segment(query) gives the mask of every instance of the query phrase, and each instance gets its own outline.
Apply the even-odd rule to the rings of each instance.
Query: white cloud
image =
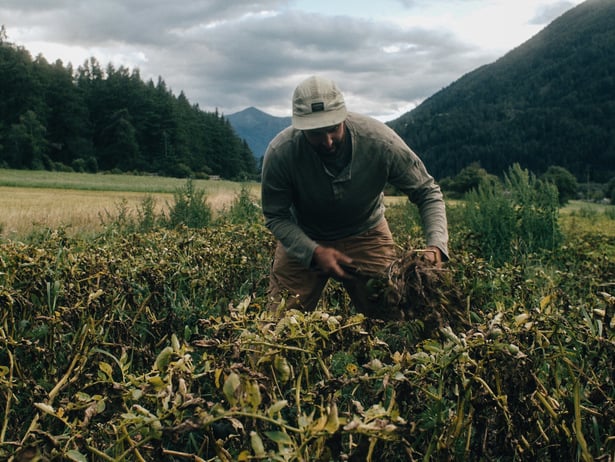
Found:
[[[10,40],[25,47],[34,55],[41,53],[51,62],[59,58],[76,68],[92,56],[104,66],[108,63],[139,69],[142,78],[157,80],[159,75],[176,94],[183,90],[189,100],[207,111],[217,109],[227,115],[252,105],[275,115],[289,115],[291,90],[303,78],[317,72],[336,79],[345,92],[349,108],[389,120],[412,108],[424,99],[476,67],[493,61],[537,32],[552,19],[580,1],[542,0],[370,0],[327,1],[319,0],[187,0],[171,3],[166,0],[27,0],[2,0],[0,14]]]

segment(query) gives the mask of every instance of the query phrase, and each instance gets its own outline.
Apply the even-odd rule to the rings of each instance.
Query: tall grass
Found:
[[[543,182],[515,163],[508,171],[503,185],[484,183],[467,194],[467,205],[465,213],[465,219],[471,234],[476,238],[479,245],[476,250],[478,254],[501,264],[510,260],[541,249],[555,249],[562,240],[558,221],[559,207],[557,190],[553,185]]]
[[[109,222],[124,219],[141,221],[145,203],[149,202],[150,211],[159,216],[168,212],[169,204],[173,202],[175,193],[185,187],[186,179],[124,175],[101,175],[77,173],[9,170],[0,168],[0,238],[21,239],[38,230],[63,228],[68,235],[91,235],[101,232]],[[195,191],[201,191],[214,216],[230,206],[242,189],[259,198],[259,183],[247,183],[243,184],[227,181],[201,180],[191,180]]]
[[[70,189],[96,191],[111,191],[173,194],[176,190],[185,184],[186,179],[141,175],[115,174],[96,174],[69,172],[58,172],[23,170],[0,169],[0,186],[30,188]],[[223,180],[211,180],[195,179],[193,181],[196,189],[203,190],[208,195],[215,195],[220,193],[237,192],[242,188],[239,183]],[[257,187],[255,182],[253,187]]]

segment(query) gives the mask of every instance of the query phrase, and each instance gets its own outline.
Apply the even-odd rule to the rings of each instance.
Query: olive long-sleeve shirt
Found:
[[[345,122],[351,142],[351,161],[337,176],[327,170],[318,155],[299,130],[289,127],[281,132],[270,142],[264,157],[262,175],[262,205],[267,227],[292,257],[309,267],[318,241],[335,240],[363,233],[378,224],[384,217],[383,189],[387,183],[395,186],[419,207],[427,245],[438,247],[447,259],[448,253],[448,237],[445,207],[441,190],[418,157],[392,129],[375,119],[350,112]]]

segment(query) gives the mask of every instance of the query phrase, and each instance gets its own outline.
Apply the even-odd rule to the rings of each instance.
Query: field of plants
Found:
[[[404,290],[396,300],[409,316],[404,322],[384,322],[357,315],[338,283],[330,283],[316,312],[288,311],[276,319],[266,311],[266,291],[274,241],[262,221],[257,200],[243,187],[222,214],[209,213],[206,193],[190,183],[175,193],[168,213],[160,215],[146,199],[135,216],[108,216],[103,231],[87,237],[70,234],[62,228],[41,228],[20,239],[0,239],[0,460],[20,461],[420,461],[615,461],[615,219],[609,208],[560,211],[551,189],[520,169],[512,169],[500,188],[485,188],[448,207],[452,257],[442,270],[416,265],[403,265]],[[386,209],[402,257],[423,245],[416,209],[402,202]],[[389,276],[374,277],[375,296],[386,296],[401,286]]]
[[[173,199],[173,193],[184,185],[185,179],[162,177],[146,175],[98,174],[0,169],[0,237],[15,239],[21,239],[37,228],[63,228],[68,235],[83,234],[89,235],[99,233],[104,229],[109,218],[118,215],[118,208],[134,213],[141,205],[145,197],[152,201],[157,213],[162,213]],[[244,186],[255,196],[259,191],[261,185],[255,182],[243,184],[222,180],[215,181],[196,179],[192,181],[195,188],[205,193],[209,207],[215,212],[227,207]]]

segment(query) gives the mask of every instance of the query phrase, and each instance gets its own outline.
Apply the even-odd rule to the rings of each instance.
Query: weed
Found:
[[[551,184],[542,181],[516,164],[510,168],[503,185],[493,184],[482,184],[475,190],[468,193],[464,219],[472,239],[477,243],[475,251],[481,256],[491,259],[499,265],[513,260],[513,258],[523,260],[528,254],[543,249],[554,250],[561,241],[561,234],[558,222],[558,213],[559,207],[556,188]]]
[[[575,228],[559,247],[499,265],[471,251],[462,226],[453,226],[451,257],[444,272],[425,274],[417,265],[397,268],[408,288],[409,321],[387,323],[355,315],[340,284],[330,284],[315,312],[287,311],[278,319],[264,309],[269,269],[276,241],[261,223],[238,224],[222,221],[197,230],[184,226],[140,232],[109,232],[85,241],[54,229],[38,235],[35,242],[0,242],[0,459],[15,460],[349,460],[397,462],[411,460],[492,460],[509,461],[610,460],[614,454],[615,391],[612,374],[615,361],[615,302],[612,292],[615,269],[611,235]],[[129,219],[119,208],[120,226],[151,222],[151,204],[143,204],[141,215]],[[415,223],[411,217],[391,221],[394,235],[396,223]],[[419,279],[404,278],[411,269]]]
[[[141,232],[148,232],[153,230],[156,226],[159,220],[155,210],[156,202],[153,196],[149,195],[142,200],[141,205],[137,209],[137,216],[138,230]]]
[[[244,224],[257,223],[262,221],[262,211],[257,199],[252,196],[249,189],[244,184],[240,191],[234,199],[228,211],[224,213],[224,217],[232,224]]]
[[[170,206],[167,226],[171,228],[175,228],[181,225],[185,225],[189,228],[201,228],[207,226],[212,221],[212,212],[205,200],[205,191],[196,189],[193,180],[188,179],[184,187],[177,189],[174,194],[174,203]]]

